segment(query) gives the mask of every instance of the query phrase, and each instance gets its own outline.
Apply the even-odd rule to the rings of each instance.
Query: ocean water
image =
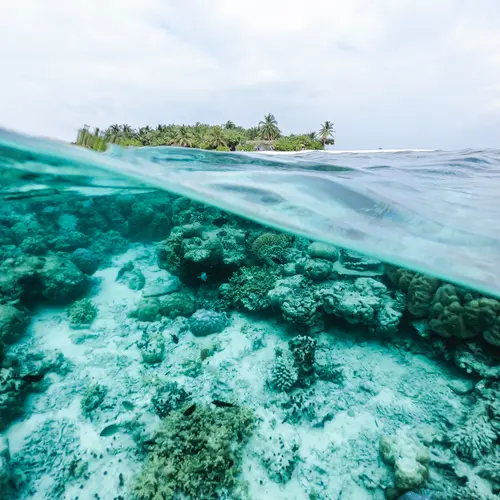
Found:
[[[113,148],[102,154],[59,143],[0,130],[0,499],[271,499],[275,500],[500,499],[500,351],[499,194],[500,151],[404,151],[304,152],[291,155],[218,153],[178,148]]]

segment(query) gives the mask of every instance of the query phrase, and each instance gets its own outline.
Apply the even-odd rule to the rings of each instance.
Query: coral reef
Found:
[[[253,431],[254,419],[252,412],[245,408],[237,407],[215,409],[197,404],[192,411],[175,411],[166,416],[156,433],[153,446],[143,470],[137,480],[134,490],[137,499],[172,498],[179,492],[192,498],[219,498],[234,491],[238,486],[237,476],[241,469],[242,448]]]
[[[204,273],[211,282],[220,282],[226,279],[243,264],[246,257],[246,235],[244,231],[227,226],[206,228],[197,223],[191,225],[175,227],[169,237],[157,245],[158,262],[160,267],[179,277],[183,283],[190,285],[200,284],[200,277]]]

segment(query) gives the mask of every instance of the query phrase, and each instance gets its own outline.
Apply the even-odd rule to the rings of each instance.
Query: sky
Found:
[[[500,2],[496,0],[420,0],[416,2],[396,0],[317,0],[311,3],[294,0],[77,0],[17,0],[0,4],[0,126],[31,134],[67,140],[75,139],[78,128],[85,124],[103,128],[114,123],[126,123],[134,127],[173,123],[202,123],[221,124],[229,120],[246,127],[255,126],[269,111],[275,115],[284,134],[316,131],[326,119],[335,123],[337,149],[406,148],[433,148],[448,149],[500,147]]]

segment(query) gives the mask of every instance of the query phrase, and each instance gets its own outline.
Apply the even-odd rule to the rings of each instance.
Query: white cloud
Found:
[[[217,124],[229,119],[250,127],[267,112],[274,112],[285,132],[309,131],[327,119],[335,121],[340,147],[440,147],[497,146],[500,117],[498,86],[500,79],[500,6],[493,0],[473,4],[446,0],[412,2],[353,0],[347,2],[320,0],[310,4],[293,0],[255,0],[248,2],[229,0],[143,0],[93,0],[66,2],[59,0],[17,0],[0,6],[0,62],[2,69],[0,103],[0,125],[36,134],[72,139],[78,127],[85,123],[102,126],[125,122],[135,126],[160,123],[204,121]]]

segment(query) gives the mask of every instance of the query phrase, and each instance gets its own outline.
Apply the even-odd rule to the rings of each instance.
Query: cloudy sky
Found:
[[[254,126],[268,111],[275,114],[284,133],[313,131],[325,120],[334,121],[337,134],[337,148],[417,147],[428,148],[500,147],[500,2],[496,0],[421,0],[414,2],[395,0],[317,0],[313,3],[295,0],[16,0],[0,5],[0,125],[32,134],[72,140],[83,123],[103,127],[113,123],[127,123],[135,127],[163,123],[222,123],[230,119],[244,126]]]

